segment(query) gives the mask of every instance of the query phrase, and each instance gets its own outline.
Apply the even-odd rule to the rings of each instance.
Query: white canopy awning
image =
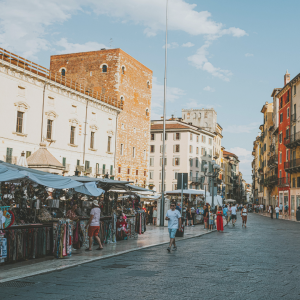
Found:
[[[185,189],[184,191],[183,189],[183,194],[188,195],[204,195],[205,193],[205,191],[203,190],[187,189]],[[168,195],[181,194],[181,188],[180,190],[166,191],[165,194]]]

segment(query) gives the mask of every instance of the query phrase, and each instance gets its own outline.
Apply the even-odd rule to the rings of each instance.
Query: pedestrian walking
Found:
[[[156,205],[153,209],[153,225],[156,226],[157,224],[157,209]]]
[[[288,215],[288,207],[287,203],[284,207],[284,211],[286,218]]]
[[[224,229],[223,224],[223,214],[222,207],[220,206],[218,207],[217,216],[217,228],[218,232],[222,231],[222,233]]]
[[[194,226],[193,223],[192,213],[191,212],[191,208],[187,208],[186,214],[187,222],[187,226]]]
[[[279,206],[279,212],[281,216],[283,210],[283,206],[281,202]]]
[[[236,213],[237,211],[237,209],[235,205],[234,204],[231,208],[231,213],[232,225],[235,226],[235,223],[237,219]]]
[[[95,250],[102,250],[103,248],[101,241],[98,235],[99,235],[100,227],[100,215],[101,211],[97,200],[93,200],[92,204],[92,208],[90,214],[90,218],[87,225],[86,224],[86,228],[89,227],[88,229],[89,243],[89,248],[88,248],[84,251],[92,251],[93,236],[95,238],[99,245],[99,247]]]
[[[209,230],[213,230],[214,221],[214,217],[215,215],[211,209],[209,212]]]
[[[228,225],[227,215],[228,209],[226,204],[223,209],[223,215],[225,218],[227,222]]]
[[[276,217],[277,220],[279,217],[279,215],[280,209],[278,205],[275,207]]]
[[[273,219],[273,207],[271,204],[269,210],[271,219]]]
[[[205,205],[204,208],[204,219],[205,229],[209,230],[208,229],[208,225],[209,211],[207,205]]]
[[[168,228],[170,240],[169,247],[167,248],[168,252],[171,252],[171,250],[175,251],[177,248],[175,241],[175,235],[178,229],[181,231],[181,215],[179,211],[175,209],[175,203],[171,203],[170,208],[167,212],[165,219],[166,220],[168,220]],[[173,249],[172,249],[172,245],[173,245]]]
[[[231,203],[228,208],[227,215],[228,215],[227,218],[227,223],[228,225],[231,219]]]
[[[242,223],[242,228],[244,225],[246,229],[246,227],[248,212],[246,205],[244,205],[244,207],[241,211]]]

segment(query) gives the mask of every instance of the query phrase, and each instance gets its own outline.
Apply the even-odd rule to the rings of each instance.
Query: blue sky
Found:
[[[169,0],[168,96],[167,115],[181,116],[181,108],[207,108],[214,107],[218,114],[218,121],[224,130],[223,147],[239,155],[241,171],[246,181],[251,182],[251,154],[253,141],[258,132],[263,119],[260,111],[265,101],[272,101],[270,96],[273,88],[282,87],[284,74],[287,68],[293,78],[299,71],[299,61],[297,56],[299,47],[298,30],[300,1],[289,1],[289,6],[278,0],[254,1],[219,0],[209,1],[185,0]],[[121,48],[151,69],[154,77],[152,107],[152,118],[159,118],[162,114],[164,65],[165,21],[165,0],[54,0],[0,0],[0,46],[49,68],[50,55],[95,50],[105,47]]]

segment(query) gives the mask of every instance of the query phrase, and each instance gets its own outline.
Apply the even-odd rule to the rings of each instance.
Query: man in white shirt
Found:
[[[280,208],[279,209],[278,204],[276,208],[275,206],[276,218],[277,220],[279,218],[279,214]]]
[[[235,224],[237,217],[236,215],[237,211],[236,205],[233,205],[231,208],[231,213],[232,225],[235,226]]]
[[[171,203],[170,208],[167,212],[165,219],[168,220],[168,228],[170,239],[170,243],[168,248],[167,249],[169,253],[171,250],[172,244],[174,245],[173,250],[173,251],[177,250],[177,247],[175,241],[175,235],[178,229],[181,230],[181,215],[179,211],[175,209],[175,203]]]

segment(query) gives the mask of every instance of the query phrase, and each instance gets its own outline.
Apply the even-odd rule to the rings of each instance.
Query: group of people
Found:
[[[209,230],[213,230],[214,222],[216,221],[217,232],[223,232],[224,228],[223,221],[224,216],[227,221],[227,225],[231,220],[234,227],[237,219],[237,213],[239,210],[242,218],[242,227],[246,228],[248,213],[248,209],[246,205],[242,206],[232,205],[217,206],[213,212],[208,203],[206,203],[203,208],[204,220],[205,229]],[[169,233],[170,241],[167,251],[169,252],[177,250],[175,239],[176,232],[183,230],[182,226],[182,222],[180,210],[176,208],[176,204],[172,202],[169,209],[166,214],[165,220],[168,220],[168,229]],[[191,210],[187,210],[187,217],[191,215]]]
[[[269,205],[267,208],[267,213],[269,213],[272,220],[273,218],[274,211],[275,211],[276,217],[276,219],[279,219],[279,215],[281,215],[288,216],[288,212],[289,208],[287,204],[284,207],[281,202],[280,204],[274,207],[273,205]],[[263,213],[265,210],[265,206],[262,204],[256,204],[258,205],[254,205],[255,212],[259,213]]]

